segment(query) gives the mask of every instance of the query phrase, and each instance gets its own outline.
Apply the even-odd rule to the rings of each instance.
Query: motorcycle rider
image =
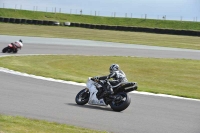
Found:
[[[110,87],[105,87],[108,89],[104,92],[106,95],[110,95],[114,94],[113,89],[114,88],[115,88],[121,85],[121,83],[125,82],[129,82],[128,81],[125,74],[122,70],[119,69],[119,65],[117,64],[112,64],[109,69],[110,73],[109,75],[105,76],[97,77],[93,77],[93,79],[98,81],[99,80],[104,80],[113,78],[112,79],[114,80],[109,80],[110,85],[108,86]]]
[[[13,42],[15,43],[11,43],[13,47],[13,51],[17,51],[19,47],[20,50],[23,46],[22,40],[21,39],[18,41]]]

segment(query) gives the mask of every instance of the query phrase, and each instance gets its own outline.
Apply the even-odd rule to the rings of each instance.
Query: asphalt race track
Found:
[[[129,107],[125,110],[121,112],[114,112],[110,107],[86,105],[82,106],[78,106],[75,102],[75,95],[84,87],[81,86],[48,81],[0,72],[0,114],[26,116],[24,117],[39,119],[80,126],[83,127],[117,133],[200,133],[200,100],[192,100],[180,99],[156,96],[130,93],[132,101]],[[156,47],[125,44],[113,43],[109,43],[94,41],[67,39],[45,38],[30,37],[0,36],[0,44],[1,48],[5,47],[7,44],[20,38],[24,41],[24,48],[16,55],[25,54],[61,54],[96,55],[107,55],[130,56],[146,57],[165,58],[180,58],[200,60],[200,51],[196,50],[192,50],[171,48]],[[0,56],[5,55],[11,55],[0,53]]]
[[[19,54],[68,54],[89,55],[104,55],[131,56],[144,57],[165,58],[180,58],[191,59],[200,60],[200,50],[196,50],[182,49],[175,48],[157,47],[153,46],[135,45],[126,44],[118,43],[103,42],[97,41],[77,40],[73,39],[69,39],[47,38],[31,37],[11,36],[6,36],[0,35],[0,45],[3,49],[8,43],[10,43],[14,40],[18,40],[21,38],[23,41],[25,46],[24,46],[23,50],[19,51]],[[1,52],[0,55],[2,54]]]

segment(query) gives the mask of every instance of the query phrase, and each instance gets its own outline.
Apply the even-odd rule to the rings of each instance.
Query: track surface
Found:
[[[136,94],[131,94],[132,102],[126,110],[122,112],[114,112],[108,107],[90,106],[92,105],[79,106],[75,104],[75,95],[84,87],[60,83],[53,82],[14,75],[2,72],[0,72],[0,113],[2,114],[26,116],[26,117],[52,121],[69,124],[100,130],[104,130],[116,133],[166,133],[170,132],[181,133],[200,133],[200,101],[185,100]],[[120,48],[123,44],[105,43],[101,42],[77,40],[31,38],[29,37],[0,36],[0,47],[5,47],[9,40],[18,40],[19,37],[26,42],[24,48],[17,54],[73,54],[96,55],[115,55],[148,57],[167,58],[175,58],[200,59],[200,52],[197,50],[191,50],[175,49],[156,47],[149,47],[134,45],[124,46],[125,48]],[[0,55],[9,55],[7,54],[0,53]],[[117,44],[117,48],[113,46]]]
[[[19,40],[20,37],[24,42],[24,46],[23,50],[19,51],[19,54],[69,54],[90,55],[105,55],[130,56],[145,57],[166,58],[180,58],[191,59],[200,60],[200,50],[196,50],[182,49],[175,48],[157,47],[153,46],[135,45],[119,43],[114,43],[95,41],[80,40],[70,39],[47,38],[32,37],[10,36],[4,36],[0,35],[0,45],[3,49],[6,45],[14,40]],[[0,55],[2,54],[1,52]]]

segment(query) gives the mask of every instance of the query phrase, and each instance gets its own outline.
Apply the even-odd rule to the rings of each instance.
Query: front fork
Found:
[[[87,88],[86,87],[84,92],[88,92],[90,90]]]

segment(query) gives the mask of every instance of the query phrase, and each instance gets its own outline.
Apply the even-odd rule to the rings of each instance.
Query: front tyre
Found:
[[[2,53],[6,53],[8,51],[9,47],[5,47],[2,51]]]
[[[127,93],[123,92],[121,92],[117,94],[115,98],[110,104],[111,108],[115,111],[119,112],[124,110],[129,106],[131,102],[131,98],[130,97]]]
[[[86,91],[85,93],[85,89],[84,89],[80,91],[76,96],[75,100],[78,105],[86,105],[84,104],[88,103],[90,95],[89,91]]]

